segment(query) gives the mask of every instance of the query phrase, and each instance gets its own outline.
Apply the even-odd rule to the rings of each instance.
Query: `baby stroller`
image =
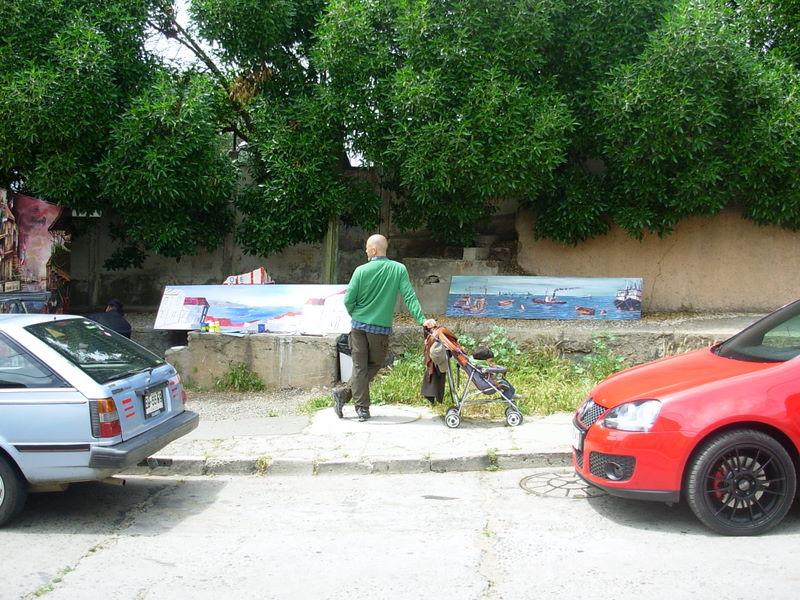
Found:
[[[445,424],[450,428],[458,428],[461,422],[461,411],[465,405],[487,404],[496,402],[508,404],[505,411],[506,421],[509,426],[516,426],[522,423],[522,415],[515,401],[515,391],[513,385],[505,378],[508,368],[492,364],[493,354],[489,348],[477,348],[472,358],[489,362],[488,366],[480,366],[473,364],[464,349],[458,344],[457,337],[449,329],[439,326],[426,331],[425,349],[426,369],[426,377],[445,376],[447,381],[454,406],[448,408],[444,416]],[[427,396],[432,403],[436,397]],[[464,380],[462,385],[462,372]]]

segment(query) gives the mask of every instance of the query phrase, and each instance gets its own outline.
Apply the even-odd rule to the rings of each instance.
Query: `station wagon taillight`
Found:
[[[90,401],[90,407],[92,431],[93,436],[97,438],[110,438],[115,437],[121,434],[121,427],[118,413],[114,402],[112,398],[107,398],[103,399],[95,400]]]

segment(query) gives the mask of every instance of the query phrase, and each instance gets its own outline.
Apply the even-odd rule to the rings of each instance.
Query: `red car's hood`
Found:
[[[784,363],[750,362],[719,357],[708,348],[664,359],[626,370],[611,376],[594,388],[592,395],[595,402],[609,409],[623,402],[639,399],[663,399],[668,396],[701,385],[737,377],[778,366]]]

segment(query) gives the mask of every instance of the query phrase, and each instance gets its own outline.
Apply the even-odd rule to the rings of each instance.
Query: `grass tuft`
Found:
[[[219,391],[253,392],[258,391],[262,391],[266,388],[263,380],[244,363],[239,362],[229,363],[229,368],[227,372],[215,381],[214,388]]]

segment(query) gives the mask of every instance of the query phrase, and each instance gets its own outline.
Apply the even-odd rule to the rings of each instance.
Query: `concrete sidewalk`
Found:
[[[570,440],[571,414],[560,413],[546,417],[526,417],[520,426],[512,428],[499,421],[465,419],[457,430],[447,429],[442,418],[425,407],[397,406],[373,406],[371,420],[358,423],[352,405],[346,405],[344,419],[338,419],[332,409],[322,409],[312,416],[292,416],[238,420],[202,421],[195,431],[171,444],[143,465],[127,471],[128,474],[228,475],[259,474],[299,475],[436,472],[518,468],[567,465],[571,459]]]

